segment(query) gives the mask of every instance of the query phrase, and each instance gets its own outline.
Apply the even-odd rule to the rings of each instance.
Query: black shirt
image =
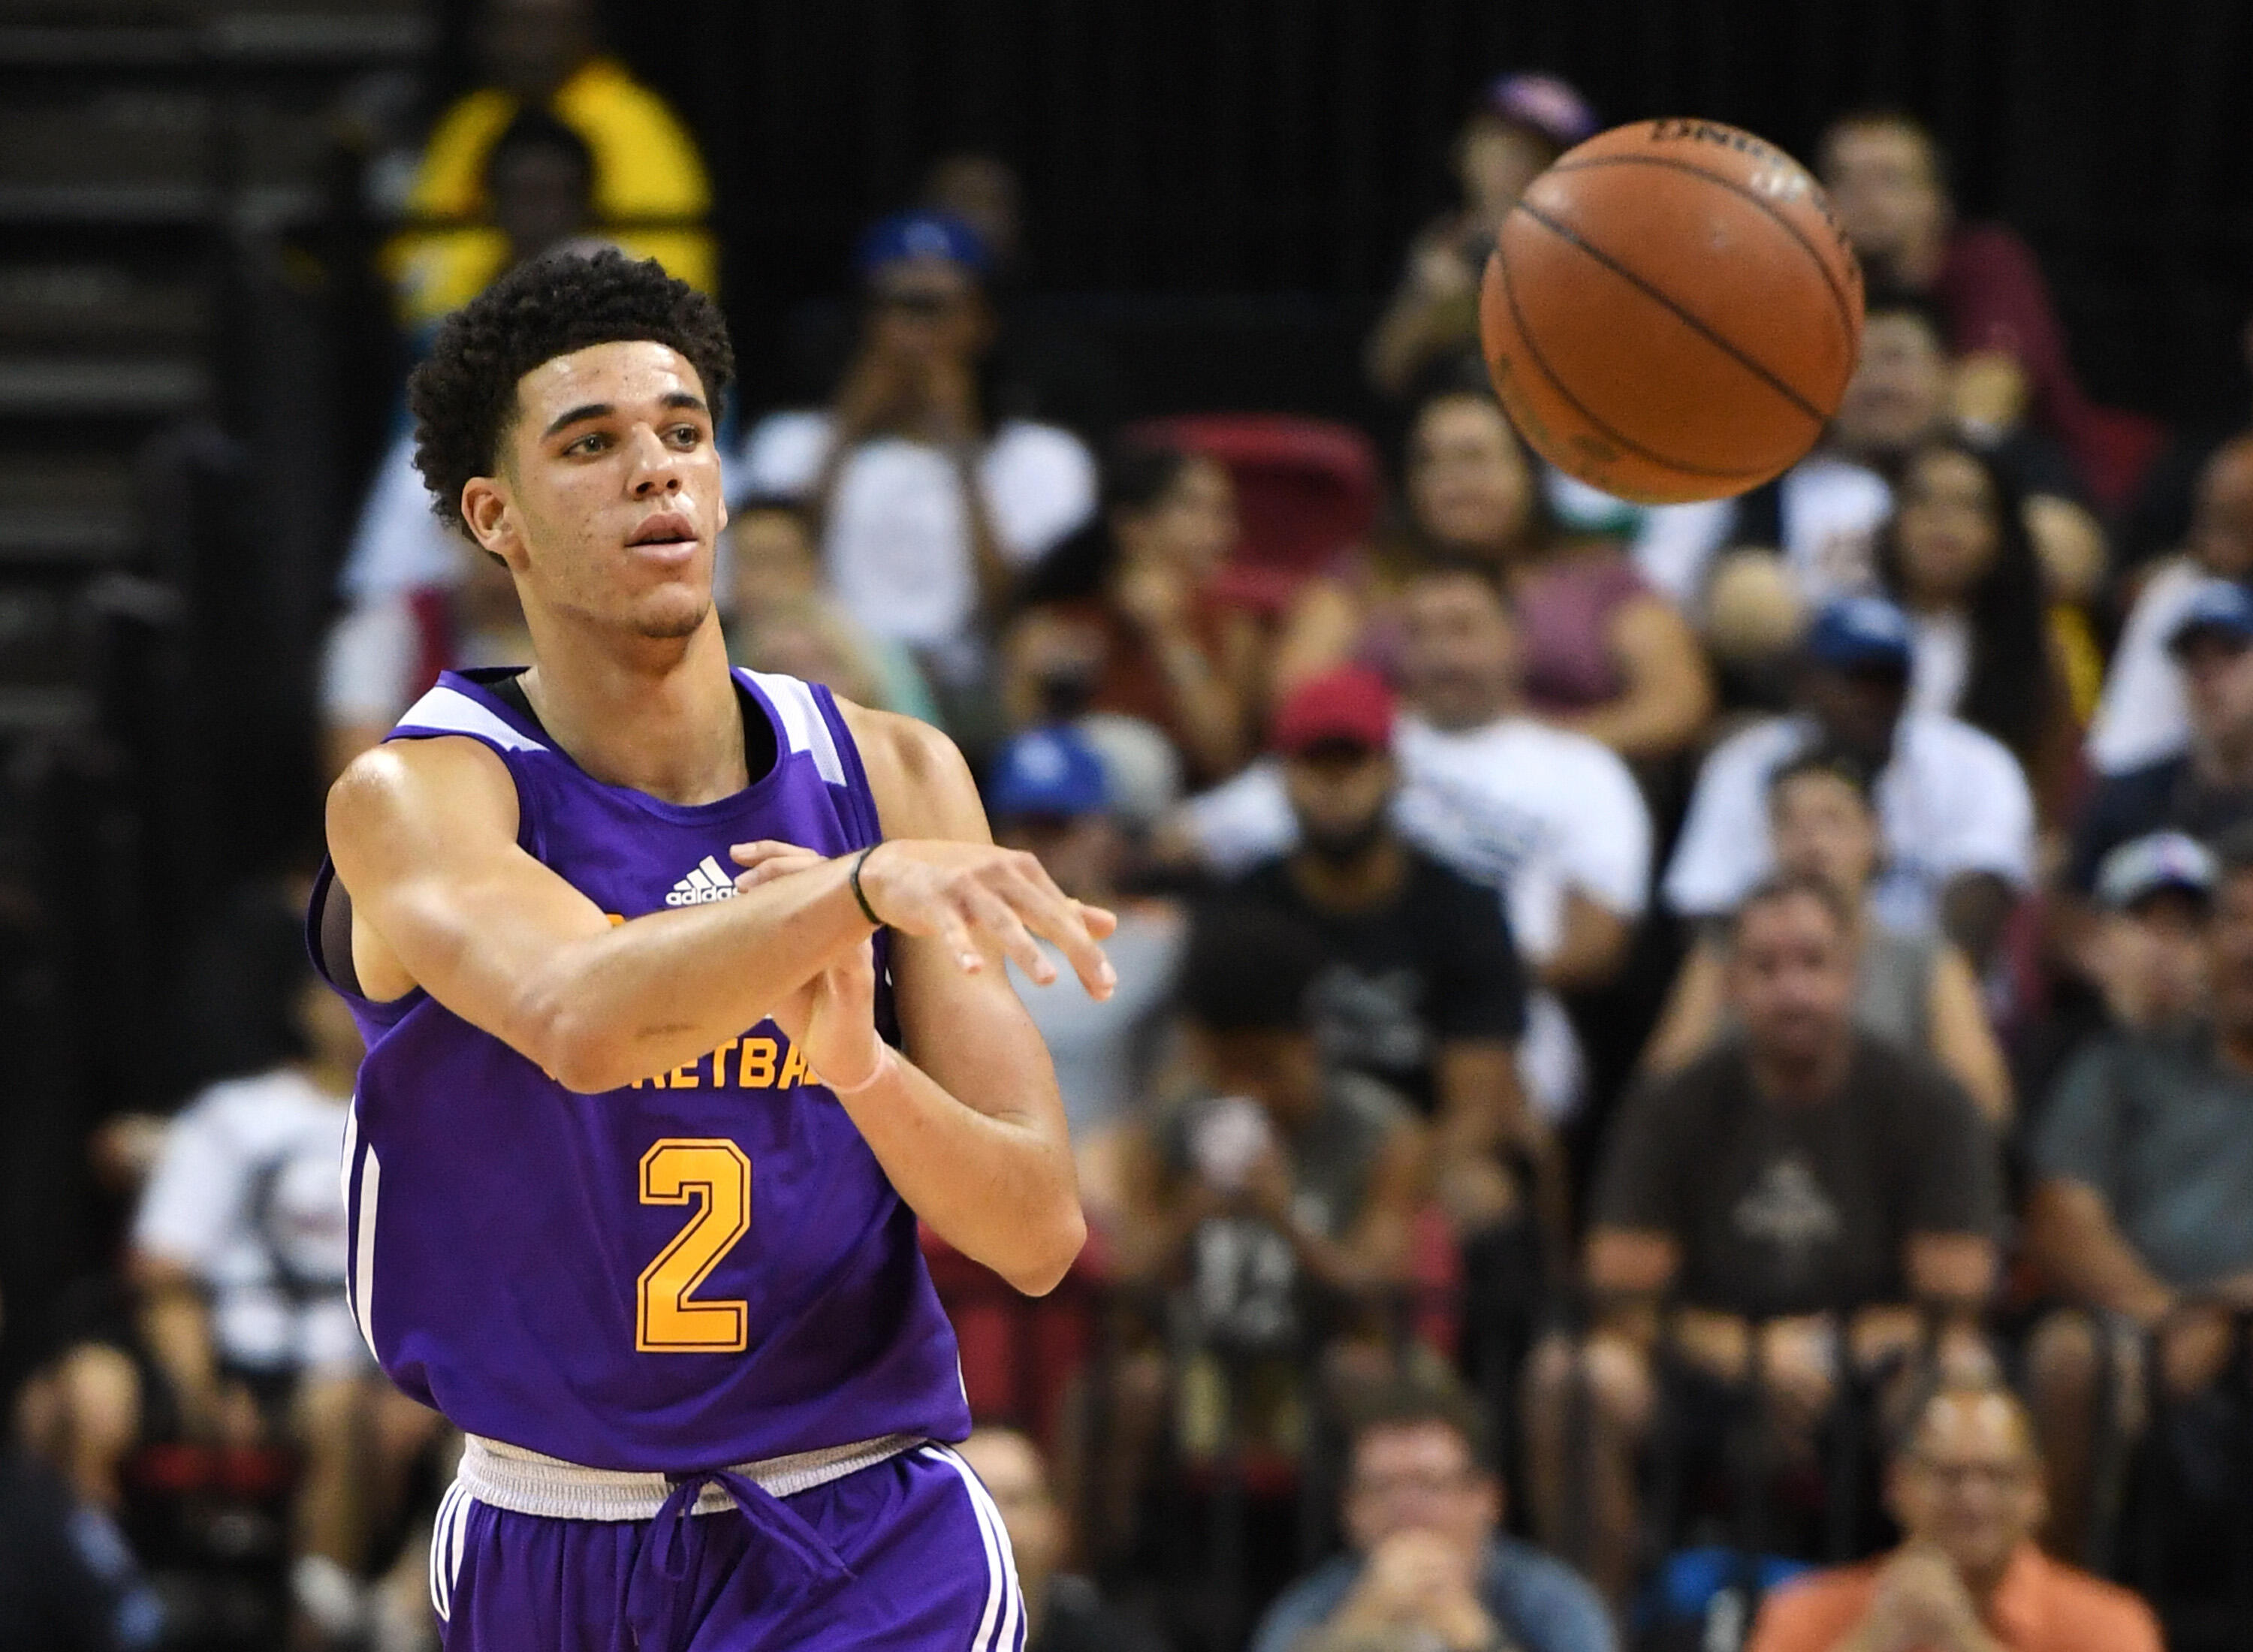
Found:
[[[1392,899],[1364,910],[1343,914],[1315,907],[1299,891],[1284,859],[1264,863],[1243,875],[1238,893],[1290,914],[1322,939],[1331,960],[1314,988],[1314,1011],[1326,1062],[1390,1084],[1427,1116],[1437,1108],[1437,1056],[1441,1044],[1458,1040],[1517,1041],[1525,1022],[1525,982],[1497,894],[1405,844],[1406,874]]]
[[[2214,787],[2200,777],[2190,756],[2183,754],[2122,773],[2103,781],[2091,795],[2075,829],[2067,875],[2071,887],[2083,895],[2092,893],[2103,860],[2113,848],[2153,832],[2173,829],[2208,842],[2253,816],[2253,791]]]
[[[1846,1312],[1867,1304],[1907,1300],[1903,1249],[1912,1234],[1996,1234],[2003,1211],[1998,1147],[1986,1123],[1961,1090],[1929,1063],[1858,1034],[1845,1081],[1827,1101],[1805,1106],[1773,1103],[1757,1094],[1744,1043],[1735,1038],[1685,1070],[1638,1092],[1615,1122],[1595,1202],[1597,1226],[1672,1234],[1683,1249],[1676,1293],[1687,1305],[1747,1315]]]

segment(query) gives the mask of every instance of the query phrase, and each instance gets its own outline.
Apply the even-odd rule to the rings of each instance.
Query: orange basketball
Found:
[[[1739,129],[1697,120],[1660,120],[1614,128],[1572,149],[1534,181],[1503,224],[1484,275],[1480,303],[1483,350],[1497,393],[1527,442],[1556,467],[1607,492],[1643,503],[1673,503],[1734,495],[1778,475],[1810,450],[1838,403],[1858,353],[1862,319],[1861,273],[1817,184],[1789,155]]]

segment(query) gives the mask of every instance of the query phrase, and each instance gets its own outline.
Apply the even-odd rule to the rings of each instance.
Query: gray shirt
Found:
[[[2032,1155],[2038,1176],[2083,1183],[2103,1196],[2120,1233],[2152,1271],[2172,1289],[2194,1289],[2253,1268],[2253,1078],[2222,1063],[2207,1029],[2168,1035],[2110,1035],[2084,1049],[2068,1066],[2033,1139]]]
[[[1500,1628],[1508,1644],[1524,1652],[1614,1652],[1615,1642],[1610,1616],[1592,1586],[1562,1562],[1531,1546],[1498,1535],[1489,1544],[1480,1592],[1483,1605]],[[1287,1588],[1269,1608],[1252,1641],[1250,1652],[1288,1652],[1337,1612],[1354,1587],[1364,1562],[1361,1555],[1339,1555]]]

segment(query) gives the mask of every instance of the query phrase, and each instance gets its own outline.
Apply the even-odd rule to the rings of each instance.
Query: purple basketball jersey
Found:
[[[345,992],[366,1038],[343,1165],[352,1247],[349,1297],[363,1333],[391,1380],[466,1431],[593,1467],[669,1473],[745,1462],[902,1432],[952,1441],[969,1430],[954,1339],[917,1249],[917,1224],[845,1112],[771,1021],[682,1067],[604,1094],[578,1095],[419,990],[380,1005]],[[731,843],[784,840],[833,855],[879,840],[875,810],[854,742],[827,690],[786,677],[738,672],[746,714],[769,718],[778,758],[771,772],[735,797],[688,807],[596,782],[476,677],[450,673],[401,719],[390,738],[467,735],[498,753],[515,780],[523,848],[620,919],[732,896]],[[324,868],[310,916],[317,957],[336,955],[320,944],[332,875]]]

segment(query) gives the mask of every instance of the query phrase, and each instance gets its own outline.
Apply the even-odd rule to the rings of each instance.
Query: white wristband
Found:
[[[870,1088],[890,1071],[894,1062],[894,1054],[890,1046],[878,1040],[879,1056],[868,1076],[851,1085],[840,1085],[823,1080],[825,1087],[829,1088],[834,1096],[841,1097],[860,1093]]]

